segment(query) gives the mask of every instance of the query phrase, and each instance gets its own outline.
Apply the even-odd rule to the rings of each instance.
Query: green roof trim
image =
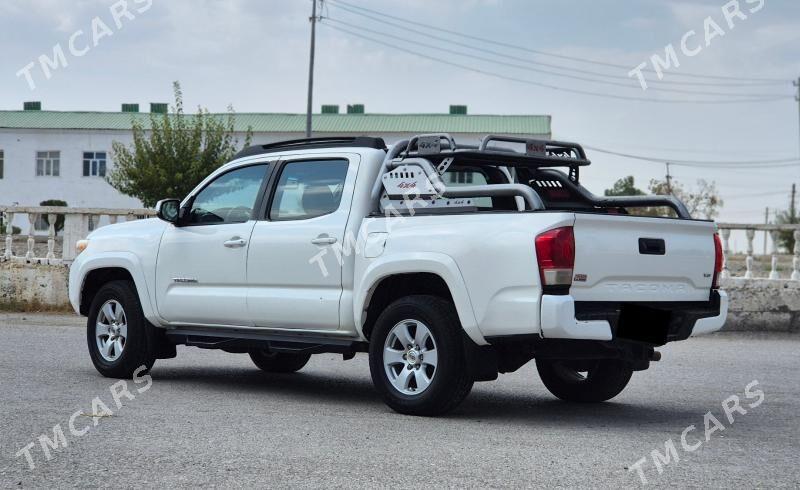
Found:
[[[551,115],[503,115],[411,114],[367,114],[313,114],[313,131],[321,133],[355,133],[360,134],[383,133],[415,133],[438,132],[461,133],[490,133],[532,135],[551,135]],[[0,111],[0,129],[130,130],[133,120],[140,121],[145,127],[149,127],[150,113],[30,111]],[[306,114],[256,113],[236,113],[235,130],[243,132],[250,127],[255,133],[266,132],[290,132],[304,133]],[[228,114],[214,114],[218,117],[226,118]]]

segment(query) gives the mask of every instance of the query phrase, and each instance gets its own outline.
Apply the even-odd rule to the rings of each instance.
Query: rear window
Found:
[[[443,176],[443,181],[447,187],[460,187],[478,185],[485,185],[489,182],[486,174],[477,169],[448,169]],[[492,197],[477,197],[472,200],[478,208],[493,209]]]

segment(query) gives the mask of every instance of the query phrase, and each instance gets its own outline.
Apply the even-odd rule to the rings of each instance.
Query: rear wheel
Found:
[[[608,400],[621,393],[628,383],[634,370],[625,363],[617,360],[606,360],[582,361],[578,362],[557,360],[537,359],[536,363],[538,372],[544,384],[551,393],[562,400],[577,402],[600,402]]]
[[[131,379],[136,370],[143,366],[145,369],[138,374],[149,371],[156,359],[156,337],[152,327],[145,319],[134,284],[130,281],[118,280],[103,285],[94,298],[89,312],[87,324],[87,340],[90,356],[96,369],[106,377]]]
[[[467,371],[461,325],[452,304],[438,297],[421,295],[403,298],[391,304],[378,318],[370,339],[369,361],[373,383],[387,405],[397,412],[414,415],[437,415],[453,409],[468,395],[473,383]]]
[[[290,373],[295,372],[303,368],[309,362],[311,354],[279,353],[271,353],[262,349],[257,351],[251,351],[249,354],[255,365],[265,372],[282,373]]]

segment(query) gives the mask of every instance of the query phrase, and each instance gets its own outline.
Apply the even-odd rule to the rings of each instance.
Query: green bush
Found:
[[[68,207],[68,203],[62,200],[54,200],[47,200],[40,202],[40,206],[47,206]],[[65,218],[64,215],[58,215],[56,219],[55,230],[56,233],[63,230]],[[42,219],[47,226],[49,226],[49,220],[46,214],[42,216]]]
[[[5,224],[1,218],[0,221],[0,237],[4,237],[7,231],[5,225]],[[12,226],[12,235],[17,235],[21,234],[21,228],[17,226]],[[0,248],[2,248],[2,240],[0,240]]]
[[[3,215],[0,212],[0,236],[4,236],[7,232],[6,227],[6,223]],[[20,228],[16,226],[12,226],[12,234],[18,234],[22,233]]]

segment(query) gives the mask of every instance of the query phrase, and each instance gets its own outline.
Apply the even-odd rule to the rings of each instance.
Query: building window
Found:
[[[0,179],[4,179],[4,151],[0,149]]]
[[[34,230],[39,231],[48,231],[49,229],[49,225],[47,221],[45,220],[44,216],[40,214],[41,215],[37,215],[37,217],[34,223]]]
[[[83,176],[87,177],[90,176],[94,176],[105,177],[106,175],[107,152],[83,152]]]
[[[43,151],[41,152],[37,152],[36,157],[36,176],[60,176],[60,151]]]

